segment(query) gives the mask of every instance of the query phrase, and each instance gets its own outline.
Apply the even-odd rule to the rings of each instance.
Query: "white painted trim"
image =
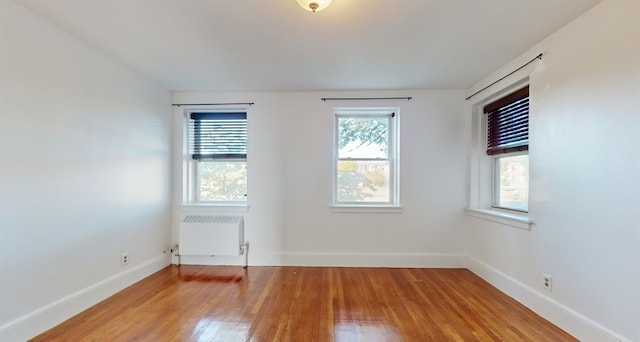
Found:
[[[384,214],[401,214],[405,208],[398,206],[331,206],[329,210],[333,213],[349,213]]]
[[[332,212],[344,212],[333,208],[350,208],[369,207],[399,207],[400,197],[400,107],[383,107],[333,107],[333,141],[332,174]],[[338,144],[339,124],[340,118],[355,118],[379,118],[383,117],[388,119],[388,148],[387,159],[377,159],[380,161],[387,161],[389,164],[389,202],[381,203],[356,203],[340,202],[337,197],[338,179],[337,165],[339,161],[339,148]],[[371,160],[366,158],[362,160]]]
[[[274,254],[262,254],[253,252],[249,256],[249,266],[287,266],[364,267],[414,268],[466,268],[467,256],[460,254],[420,253],[313,253],[293,252]],[[181,256],[181,264],[216,265],[242,265],[241,257],[213,257]]]
[[[527,230],[531,230],[531,225],[535,223],[530,219],[528,215],[524,214],[511,213],[500,210],[491,209],[487,209],[465,208],[466,212],[471,216],[482,219],[507,225],[518,228]]]
[[[583,342],[594,342],[617,341],[631,342],[631,340],[614,332],[589,318],[560,303],[549,297],[540,290],[536,290],[483,262],[473,257],[469,257],[468,264],[469,270],[514,299],[532,310],[536,313],[567,332]]]
[[[0,326],[0,341],[24,341],[37,335],[55,326],[131,285],[169,265],[169,254],[162,254],[142,263],[92,285],[53,302]]]
[[[465,255],[451,254],[423,253],[287,253],[282,255],[283,259],[283,264],[288,265],[315,266],[361,267],[390,267],[399,268],[403,267],[414,268],[466,268],[466,259]]]
[[[220,204],[202,203],[198,204],[194,203],[180,205],[179,207],[181,212],[194,212],[227,213],[245,213],[249,212],[250,205],[232,205],[228,204],[224,205]]]

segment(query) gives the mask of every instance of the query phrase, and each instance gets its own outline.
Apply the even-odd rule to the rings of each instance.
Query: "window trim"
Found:
[[[236,208],[240,210],[248,210],[249,174],[247,173],[247,193],[244,201],[213,201],[201,200],[199,197],[198,163],[205,160],[222,161],[225,159],[193,159],[190,149],[190,140],[191,130],[190,126],[191,114],[204,113],[243,113],[246,117],[247,133],[249,130],[249,112],[247,107],[225,107],[225,108],[206,106],[199,106],[195,107],[184,107],[182,114],[182,155],[183,171],[182,182],[183,186],[182,197],[182,207],[217,207],[231,209]],[[245,160],[247,171],[249,168],[248,150]],[[249,148],[249,138],[247,135],[247,151]]]
[[[468,215],[481,219],[526,230],[531,230],[531,227],[535,222],[527,215],[495,208],[488,209],[474,208],[465,208]]]
[[[399,176],[399,113],[400,111],[398,107],[339,107],[333,109],[333,149],[332,172],[332,199],[330,207],[332,212],[373,212],[396,212],[396,210],[389,211],[388,209],[400,209]],[[366,117],[389,117],[388,148],[388,152],[387,159],[371,159],[367,158],[363,159],[350,159],[353,160],[379,160],[388,161],[389,165],[389,202],[352,202],[338,201],[337,195],[338,185],[338,163],[341,159],[339,158],[338,141],[339,119],[346,117]]]
[[[471,142],[469,158],[469,194],[467,206],[465,210],[468,215],[476,218],[526,230],[530,230],[535,223],[530,217],[530,213],[498,208],[493,207],[493,157],[500,155],[489,156],[486,152],[487,142],[487,133],[486,118],[483,107],[530,84],[529,76],[526,76],[482,98],[478,97],[476,101],[471,104]]]

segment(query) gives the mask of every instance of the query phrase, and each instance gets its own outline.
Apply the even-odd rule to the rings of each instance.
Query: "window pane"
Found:
[[[337,202],[382,202],[386,203],[390,202],[390,192],[389,181],[390,175],[389,162],[385,161],[358,161],[345,160],[338,161],[337,180]]]
[[[495,206],[522,211],[528,211],[529,170],[529,155],[518,155],[514,156],[496,158],[497,184],[497,193]]]
[[[201,161],[197,163],[197,168],[199,184],[198,192],[200,201],[246,201],[247,185],[247,180],[246,161]]]
[[[338,118],[338,156],[340,159],[349,158],[365,158],[372,159],[377,158],[388,159],[389,137],[388,129],[389,125],[389,117],[360,118],[348,117],[348,118]]]

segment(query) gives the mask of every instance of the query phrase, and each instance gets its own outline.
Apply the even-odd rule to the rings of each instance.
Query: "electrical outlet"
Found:
[[[129,260],[128,258],[128,254],[129,253],[125,252],[121,254],[121,266],[123,266],[127,265]]]
[[[543,286],[546,290],[551,291],[552,291],[552,278],[551,276],[546,274],[542,274],[543,282]]]

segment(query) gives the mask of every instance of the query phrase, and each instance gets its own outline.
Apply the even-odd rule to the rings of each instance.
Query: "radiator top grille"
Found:
[[[241,218],[240,216],[231,216],[209,215],[186,215],[182,222],[185,223],[214,223],[233,224],[238,223]]]

